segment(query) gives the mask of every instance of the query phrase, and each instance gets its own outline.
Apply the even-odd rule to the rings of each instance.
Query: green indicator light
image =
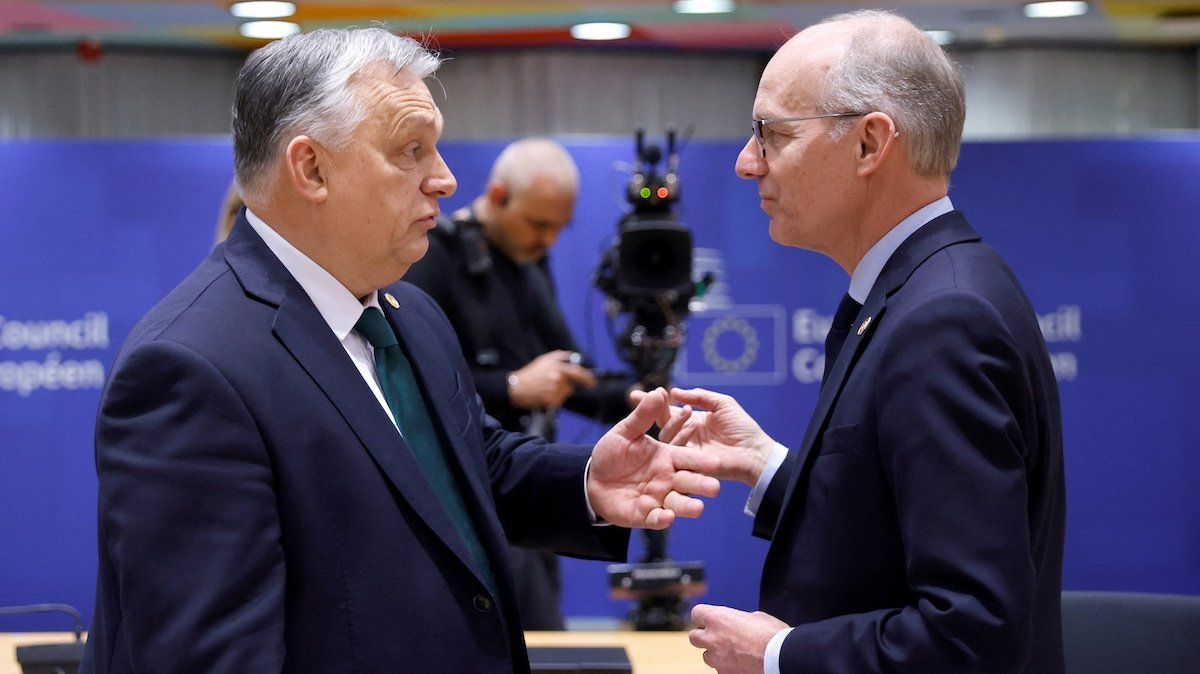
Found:
[[[651,195],[651,190],[647,187],[643,187],[640,191],[640,196],[644,199],[648,199]]]

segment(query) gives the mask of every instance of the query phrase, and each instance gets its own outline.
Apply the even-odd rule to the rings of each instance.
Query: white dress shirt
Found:
[[[848,294],[860,304],[864,303],[887,262],[904,241],[930,221],[954,210],[949,197],[943,197],[916,211],[894,227],[868,250],[853,272]],[[786,457],[788,450],[785,446],[777,443],[759,479],[751,493],[745,509],[746,515],[755,516],[768,486]],[[782,646],[792,627],[777,632],[769,643],[764,656],[764,674],[780,674],[779,661]],[[827,368],[833,363],[826,363]]]
[[[245,215],[251,226],[307,294],[349,356],[394,426],[398,426],[381,388],[375,369],[374,349],[365,338],[353,329],[366,307],[380,308],[377,291],[373,291],[361,302],[336,278],[289,242],[248,208]]]

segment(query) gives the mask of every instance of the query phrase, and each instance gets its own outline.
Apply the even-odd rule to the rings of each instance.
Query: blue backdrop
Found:
[[[1064,581],[1068,588],[1200,593],[1200,416],[1195,411],[1200,375],[1200,353],[1191,346],[1200,324],[1195,305],[1200,245],[1200,138],[1182,137],[1150,140],[966,144],[950,196],[1017,271],[1038,311],[1058,375],[1064,412],[1068,490],[1068,527]],[[101,384],[124,337],[139,317],[186,275],[211,247],[216,217],[232,173],[228,141],[30,142],[0,144],[0,524],[0,605],[54,601],[74,604],[90,618],[95,574],[95,482],[91,432]],[[829,260],[771,243],[754,187],[733,177],[732,162],[742,142],[692,142],[681,154],[682,218],[693,230],[703,265],[720,275],[709,310],[694,315],[676,378],[734,394],[780,442],[797,444],[817,395],[824,329],[848,279]],[[601,366],[619,367],[589,274],[614,232],[631,141],[608,139],[568,141],[585,184],[575,218],[554,252],[553,265],[569,322]],[[749,536],[750,522],[741,512],[748,489],[728,484],[700,521],[677,524],[669,546],[674,557],[707,562],[711,589],[704,601],[754,609],[765,543]],[[565,611],[572,616],[622,616],[628,606],[607,599],[602,564],[567,561]],[[478,193],[502,142],[445,144],[444,152],[461,185],[443,209],[454,209]],[[0,619],[0,630],[66,628],[61,618]],[[565,439],[591,440],[603,430],[573,417],[562,424]]]

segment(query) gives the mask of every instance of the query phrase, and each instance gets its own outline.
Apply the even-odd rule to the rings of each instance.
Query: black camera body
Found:
[[[594,284],[609,297],[609,315],[629,314],[628,324],[618,343],[619,354],[633,367],[646,389],[668,384],[670,368],[683,341],[684,323],[689,303],[698,290],[692,276],[692,234],[675,216],[672,210],[680,195],[674,130],[668,130],[665,170],[660,174],[656,169],[663,156],[658,146],[645,144],[644,131],[640,129],[635,134],[637,156],[632,176],[624,194],[634,209],[619,221],[617,238],[603,257]]]

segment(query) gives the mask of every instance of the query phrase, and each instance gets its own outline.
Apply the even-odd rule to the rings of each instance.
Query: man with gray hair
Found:
[[[635,384],[634,376],[598,378],[581,364],[585,361],[562,313],[549,267],[548,253],[573,216],[580,174],[568,151],[558,143],[546,138],[525,138],[509,144],[496,159],[484,190],[468,206],[439,221],[439,226],[429,236],[429,252],[404,278],[429,294],[446,314],[457,335],[478,392],[487,410],[505,429],[535,434],[551,441],[555,440],[557,412],[562,408],[608,423],[614,422],[629,413],[627,393]],[[563,630],[559,561],[552,552],[513,546],[510,550],[522,620],[527,629]]]
[[[812,419],[794,452],[774,442],[731,397],[699,389],[672,392],[680,404],[661,437],[721,456],[720,477],[742,481],[753,488],[748,508],[756,534],[771,541],[761,579],[760,613],[703,605],[694,608],[692,642],[719,673],[1063,671],[1059,594],[1065,520],[1061,421],[1055,379],[1034,312],[1010,269],[949,203],[948,179],[958,154],[965,107],[960,75],[942,50],[905,18],[875,11],[838,16],[792,37],[765,67],[754,104],[753,135],[737,158],[737,174],[756,181],[773,241],[823,253],[852,277],[826,340],[826,374]]]
[[[505,533],[515,540],[589,558],[622,559],[630,526],[665,527],[677,516],[696,517],[704,505],[690,495],[715,495],[717,481],[689,471],[715,469],[715,461],[695,450],[659,444],[643,434],[668,405],[665,391],[655,391],[592,448],[556,445],[504,430],[484,412],[449,323],[428,296],[398,279],[424,254],[442,199],[455,191],[455,180],[437,150],[443,119],[424,82],[439,61],[414,41],[378,29],[317,31],[276,42],[250,55],[237,80],[233,123],[236,178],[247,205],[226,241],[135,327],[119,354],[102,399],[96,428],[100,552],[96,606],[83,672],[497,672],[529,670],[505,546]]]

